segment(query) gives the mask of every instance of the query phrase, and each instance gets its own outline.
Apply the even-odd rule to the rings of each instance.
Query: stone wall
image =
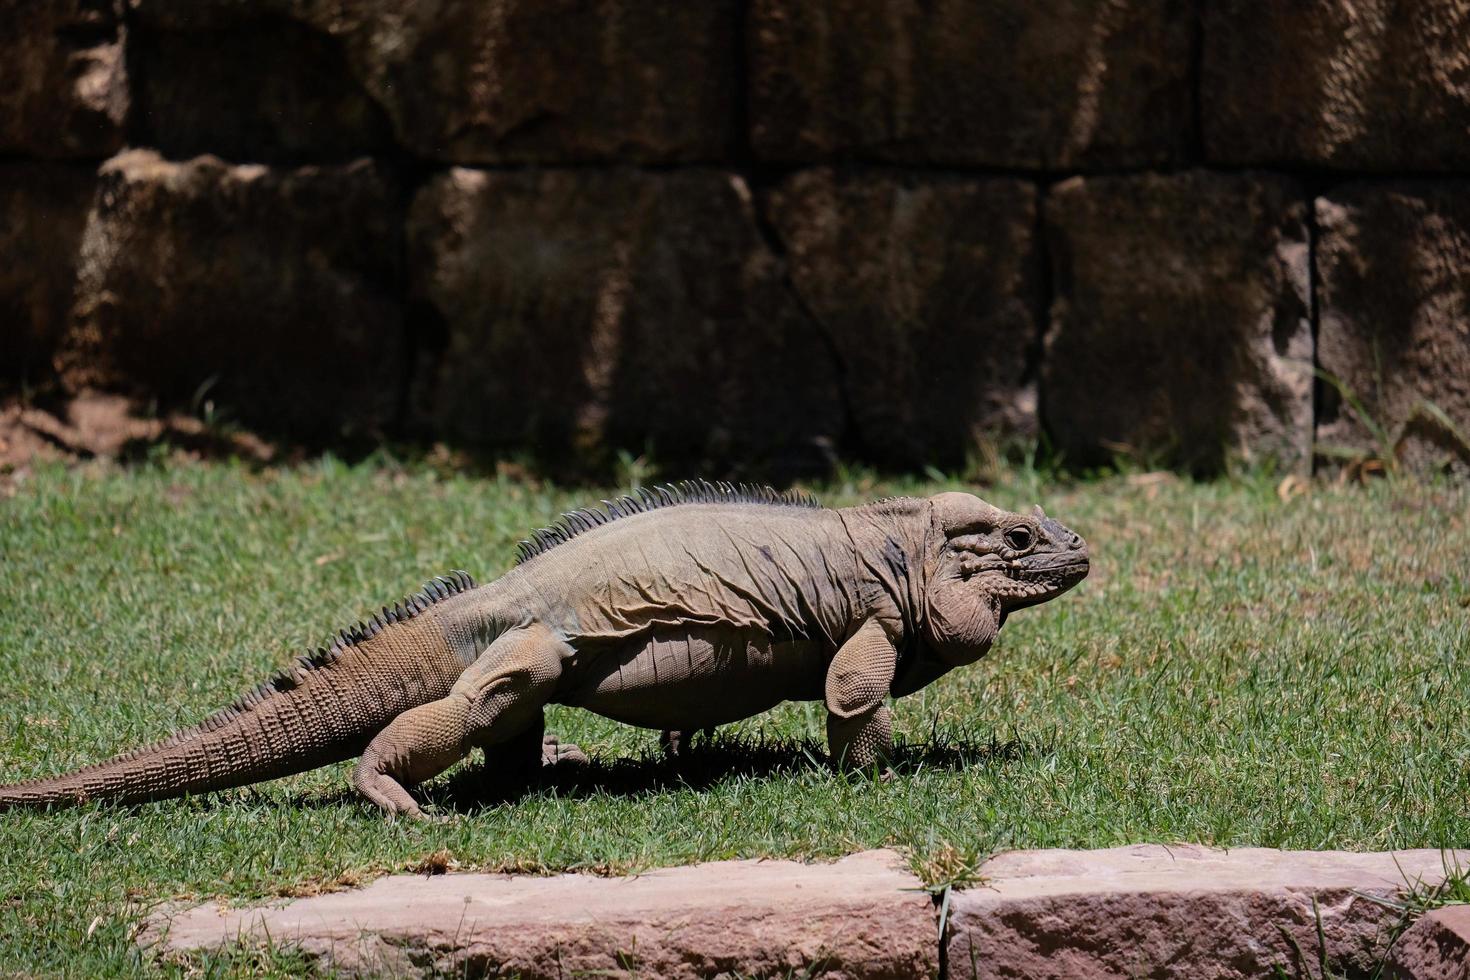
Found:
[[[684,468],[734,474],[819,472],[841,455],[895,467],[954,466],[987,447],[1043,438],[1078,465],[1128,454],[1208,473],[1239,457],[1300,471],[1339,448],[1397,452],[1416,466],[1470,457],[1470,0],[1008,0],[998,4],[919,0],[353,0],[0,0],[0,386],[29,391],[121,390],[151,404],[188,406],[206,395],[242,422],[304,441],[391,434],[530,453],[587,470],[625,450]]]

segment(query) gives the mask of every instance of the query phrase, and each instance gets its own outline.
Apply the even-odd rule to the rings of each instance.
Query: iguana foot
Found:
[[[694,735],[702,732],[707,740],[713,737],[714,726],[709,726],[704,728],[687,731],[677,730],[664,730],[660,732],[660,745],[665,754],[671,758],[678,758],[685,754],[691,746]]]
[[[360,762],[354,777],[354,783],[361,795],[381,808],[387,818],[391,821],[401,816],[413,819],[426,819],[427,815],[402,784],[391,776],[372,765],[377,759],[372,759],[366,767]]]
[[[587,755],[576,745],[572,743],[562,743],[557,736],[548,734],[543,736],[541,761],[543,767],[561,763],[586,764],[590,761]]]

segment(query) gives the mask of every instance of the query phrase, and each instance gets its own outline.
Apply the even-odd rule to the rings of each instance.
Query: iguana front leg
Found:
[[[827,723],[829,750],[835,763],[848,770],[867,770],[880,763],[886,763],[891,753],[891,718],[885,702],[893,680],[897,659],[897,651],[891,638],[878,620],[870,618],[841,647],[828,668],[825,684],[825,703],[829,712]]]
[[[541,734],[542,710],[560,676],[562,659],[571,652],[566,642],[537,622],[511,630],[497,638],[460,677],[446,697],[401,713],[373,739],[364,752],[353,776],[357,790],[392,815],[424,816],[420,808],[405,787],[430,779],[464,757],[471,749],[510,742],[532,730],[544,760],[545,744]]]

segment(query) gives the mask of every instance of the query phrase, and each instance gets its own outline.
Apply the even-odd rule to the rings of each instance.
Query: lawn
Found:
[[[656,735],[562,708],[551,712],[550,728],[591,750],[594,766],[507,800],[485,786],[473,762],[428,786],[429,799],[458,818],[446,824],[390,823],[347,791],[347,766],[214,796],[134,807],[0,813],[0,973],[147,973],[129,938],[143,911],[159,900],[308,893],[399,869],[423,867],[630,870],[658,864],[765,855],[823,858],[882,844],[902,848],[931,881],[960,876],[995,848],[1185,841],[1306,848],[1376,849],[1470,844],[1470,487],[1383,479],[1361,487],[1318,482],[1283,501],[1272,478],[1248,474],[1204,484],[1141,472],[1062,482],[1020,468],[982,492],[998,505],[1039,502],[1090,540],[1093,575],[1062,600],[1014,615],[990,657],[895,706],[901,750],[896,780],[843,779],[822,767],[821,707],[795,704],[726,730],[678,766],[657,758]],[[445,475],[428,466],[321,461],[259,472],[238,465],[155,463],[128,469],[41,470],[0,495],[0,781],[54,773],[158,737],[227,702],[327,634],[453,567],[491,578],[510,564],[516,539],[568,508],[608,492],[568,491],[510,478]],[[960,487],[953,481],[884,481],[858,473],[814,489],[828,505]]]

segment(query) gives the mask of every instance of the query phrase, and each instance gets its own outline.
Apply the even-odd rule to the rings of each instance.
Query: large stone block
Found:
[[[168,141],[195,139],[190,127],[203,126],[233,146],[247,146],[259,131],[267,144],[298,154],[324,146],[327,153],[376,141],[379,123],[365,96],[382,106],[400,144],[421,157],[454,162],[700,161],[717,159],[732,145],[737,127],[738,24],[735,0],[690,3],[673,0],[467,0],[406,4],[381,0],[326,4],[308,0],[149,0],[139,8],[140,30],[154,39],[141,47],[150,100],[179,117],[155,122]],[[275,43],[294,53],[289,57],[258,58]],[[219,93],[199,93],[201,80],[220,83]],[[302,83],[312,85],[312,99],[298,103]],[[209,55],[222,53],[222,64],[210,65]],[[216,108],[225,116],[216,121],[207,118]],[[262,103],[250,104],[252,87]]]
[[[19,383],[42,384],[51,374],[51,356],[64,330],[71,307],[79,251],[95,184],[95,168],[85,164],[0,164],[0,386]]]
[[[772,160],[807,161],[846,156],[897,161],[1035,168],[1160,165],[1182,160],[1192,133],[1189,67],[1191,36],[1189,5],[1177,0],[1071,0],[990,4],[951,0],[921,3],[910,0],[753,0],[749,23],[751,137],[758,155]]]
[[[104,157],[122,145],[129,95],[123,52],[120,0],[0,0],[0,153],[16,153],[49,158]]]
[[[720,976],[796,976],[854,980],[913,980],[940,975],[933,904],[895,853],[870,850],[833,863],[806,865],[789,861],[730,861],[658,870],[616,879],[570,874],[544,878],[478,874],[391,876],[358,891],[324,895],[272,906],[235,909],[222,916],[212,904],[153,918],[142,940],[171,953],[227,948],[241,942],[299,949],[333,969],[357,975],[426,976],[514,976],[534,980],[584,976],[641,976],[688,980]]]
[[[1039,339],[1040,261],[1035,241],[1036,191],[1032,184],[1016,180],[925,177],[887,173],[840,174],[826,169],[797,173],[770,195],[770,218],[788,254],[791,281],[805,308],[818,320],[838,356],[858,453],[868,458],[897,466],[954,465],[982,440],[1035,435],[1035,384],[1028,363]]]
[[[1293,181],[1269,176],[1193,173],[1072,179],[1055,186],[1045,206],[1055,293],[1043,363],[1041,399],[1044,419],[1057,445],[1072,462],[1099,463],[1120,452],[1160,458],[1204,472],[1218,470],[1229,458],[1272,459],[1293,470],[1308,467],[1311,453],[1313,376],[1306,201]]]
[[[399,300],[401,215],[392,183],[371,163],[282,171],[259,166],[230,167],[209,156],[177,164],[146,151],[129,151],[109,161],[100,170],[97,204],[84,235],[73,322],[60,358],[64,380],[73,388],[95,386],[158,397],[167,405],[206,397],[240,420],[309,437],[373,430],[391,417],[401,385],[402,314]]]
[[[1139,977],[1186,980],[1246,980],[1274,976],[1318,976],[1318,964],[1325,960],[1333,976],[1369,976],[1383,960],[1401,913],[1391,905],[1414,883],[1437,884],[1463,855],[1430,850],[1366,853],[1291,851],[1256,848],[1221,850],[1183,844],[1130,846],[1096,851],[1045,850],[1004,853],[983,864],[984,886],[952,895],[948,935],[948,976],[955,979],[1025,977],[1034,980]],[[1462,974],[1425,974],[1445,978]]]
[[[1201,98],[1202,130],[1210,161],[1254,165],[1285,163],[1373,170],[1463,170],[1470,166],[1470,5],[1466,0],[1419,0],[1410,4],[1391,0],[1214,0],[1204,5]]]
[[[659,462],[696,462],[725,470],[738,462],[787,474],[824,468],[841,426],[840,399],[829,351],[782,284],[779,265],[760,239],[746,186],[735,175],[703,170],[664,172],[582,170],[506,173],[456,169],[434,179],[416,198],[409,225],[414,292],[444,319],[448,350],[421,390],[421,403],[440,431],[484,446],[531,447],[549,460],[580,469],[602,465],[611,449],[650,450]]]
[[[1352,398],[1345,402],[1336,386],[1325,385],[1317,435],[1324,448],[1348,447],[1377,452],[1396,450],[1411,466],[1453,462],[1470,467],[1470,322],[1470,181],[1404,184],[1351,184],[1337,188],[1315,202],[1318,227],[1319,364]]]

